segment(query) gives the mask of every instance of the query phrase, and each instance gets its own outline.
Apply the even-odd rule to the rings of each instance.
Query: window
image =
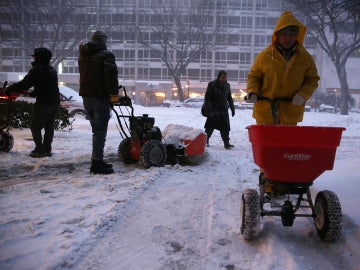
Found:
[[[138,68],[138,79],[148,79],[149,77],[149,69],[147,68]]]
[[[242,83],[246,83],[247,81],[248,71],[246,70],[240,70],[239,73],[239,82]]]
[[[153,79],[161,79],[161,69],[157,68],[151,68],[150,71],[150,78]]]
[[[188,69],[188,78],[194,80],[198,80],[200,77],[200,70],[198,69]]]
[[[226,52],[216,52],[215,55],[215,63],[224,63],[225,65],[226,61]]]
[[[264,47],[266,44],[266,36],[260,35],[255,35],[255,46],[259,46]]]
[[[239,41],[239,35],[237,34],[229,34],[228,37],[228,45],[238,45]]]
[[[227,70],[227,79],[230,81],[238,81],[239,73],[239,71],[237,70]]]
[[[239,63],[239,52],[228,52],[227,55],[227,62],[230,63]]]
[[[252,17],[244,16],[245,17],[241,17],[241,22],[240,27],[243,28],[252,28],[252,19],[253,19]]]
[[[251,64],[251,53],[245,52],[241,52],[240,55],[240,64]]]
[[[266,28],[267,18],[265,17],[256,17],[255,20],[255,24],[256,28],[262,28],[260,29]]]
[[[252,36],[250,35],[241,35],[240,38],[240,45],[249,46],[253,45],[252,44]]]

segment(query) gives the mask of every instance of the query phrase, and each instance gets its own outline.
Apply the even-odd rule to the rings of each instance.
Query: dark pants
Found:
[[[204,128],[207,135],[208,140],[209,139],[213,133],[214,129],[216,129],[220,131],[221,137],[224,142],[229,142],[230,138],[229,137],[230,127],[230,123],[228,111],[219,111],[214,113],[215,114],[207,118]]]
[[[54,135],[55,121],[56,114],[59,109],[59,105],[38,104],[36,103],[33,108],[32,115],[31,113],[30,127],[32,134],[33,140],[35,144],[37,150],[51,152],[51,147]],[[44,137],[43,139],[41,131],[44,127]]]
[[[104,150],[108,126],[108,122],[110,118],[110,104],[108,100],[94,97],[83,97],[83,101],[84,107],[87,113],[88,118],[90,122],[92,129],[93,136],[92,141],[92,155],[91,160],[103,160]]]
[[[221,137],[224,142],[229,142],[230,138],[229,137],[229,130],[225,129],[227,130],[220,130]],[[213,133],[214,129],[215,128],[205,128],[205,133],[207,134],[207,138],[209,139]]]

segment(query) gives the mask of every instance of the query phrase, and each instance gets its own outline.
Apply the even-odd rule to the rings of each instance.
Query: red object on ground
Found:
[[[206,140],[207,137],[205,133],[200,133],[195,139],[191,140],[183,140],[183,142],[185,145],[185,156],[192,156],[199,155],[203,154],[205,150]]]
[[[249,135],[249,139],[252,144],[253,154],[255,163],[261,168],[266,176],[271,180],[282,182],[295,183],[308,183],[314,180],[326,170],[332,170],[334,162],[337,147],[340,143],[342,132],[346,128],[338,127],[324,127],[302,126],[282,126],[260,125],[252,125],[247,127]]]
[[[130,140],[130,147],[129,152],[132,158],[133,159],[139,161],[140,159],[141,151],[141,147],[140,143],[136,140],[132,138]]]

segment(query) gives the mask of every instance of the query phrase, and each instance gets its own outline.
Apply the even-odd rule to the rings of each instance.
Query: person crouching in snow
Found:
[[[230,85],[227,81],[227,72],[221,69],[218,74],[217,79],[209,83],[205,94],[205,98],[204,105],[208,115],[205,125],[205,132],[207,135],[207,146],[209,146],[209,140],[214,130],[215,129],[219,130],[224,144],[224,149],[230,149],[234,147],[234,145],[230,144],[229,131],[230,133],[230,123],[228,110],[230,106],[233,118],[235,114],[235,109],[233,100],[231,94]]]
[[[11,92],[19,92],[34,87],[34,91],[29,94],[36,99],[31,115],[30,123],[30,127],[34,143],[35,143],[35,149],[30,152],[30,156],[34,158],[48,157],[52,156],[52,144],[54,135],[55,123],[55,118],[60,106],[60,97],[58,85],[58,78],[56,70],[50,65],[50,61],[52,54],[50,50],[46,48],[36,48],[32,56],[34,60],[31,64],[33,67],[21,81],[11,85],[6,90],[6,92],[9,96]],[[44,129],[44,136],[42,139],[42,129]]]
[[[256,100],[259,95],[270,99],[286,97],[292,99],[292,102],[280,102],[277,113],[279,125],[297,125],[303,118],[305,103],[312,95],[318,85],[319,78],[316,66],[311,56],[303,46],[306,31],[306,27],[295,18],[291,12],[285,11],[280,17],[274,30],[272,37],[272,44],[261,52],[256,58],[248,74],[247,89],[247,101],[254,103],[253,116],[256,120],[256,124],[266,124],[271,125],[275,124],[272,115],[270,102],[266,100]],[[260,184],[264,179],[264,175],[260,173]],[[266,190],[268,194],[272,190]]]

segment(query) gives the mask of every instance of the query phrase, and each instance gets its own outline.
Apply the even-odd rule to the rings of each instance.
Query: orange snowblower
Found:
[[[128,96],[125,87],[121,86],[125,96],[117,97],[112,101],[112,111],[115,113],[119,128],[119,131],[122,138],[118,148],[118,155],[120,160],[126,164],[132,164],[141,161],[145,168],[164,166],[166,162],[174,164],[180,162],[183,157],[200,155],[204,153],[206,141],[206,134],[201,130],[179,125],[168,125],[163,132],[155,125],[155,118],[149,117],[147,113],[140,116],[134,116],[134,110],[131,99]]]

